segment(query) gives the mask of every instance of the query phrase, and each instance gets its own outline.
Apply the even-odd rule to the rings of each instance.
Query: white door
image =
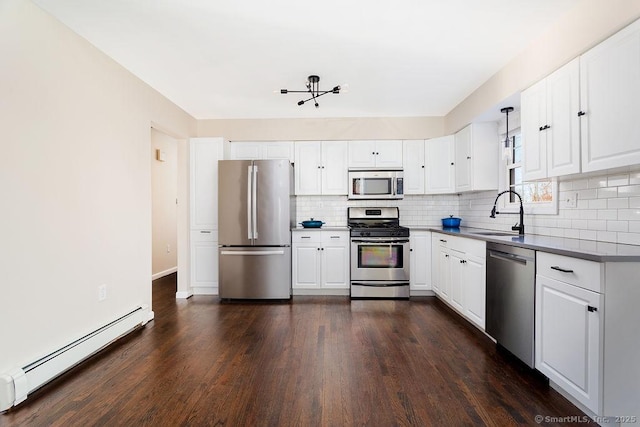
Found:
[[[376,167],[376,142],[371,140],[364,141],[349,141],[348,146],[348,162],[350,168],[357,168]]]
[[[547,177],[553,177],[571,174],[580,173],[580,118],[578,114],[580,107],[579,80],[580,76],[579,69],[579,59],[578,57],[546,78],[546,111],[547,121],[550,128],[546,130],[547,134],[546,148],[547,154]]]
[[[322,194],[327,195],[348,195],[348,168],[347,164],[348,148],[348,141],[322,141],[322,160],[321,164],[322,180]]]
[[[588,172],[636,164],[640,164],[640,121],[637,116],[640,106],[640,19],[587,52],[580,57],[580,92],[581,109],[585,114],[581,119],[582,157],[582,172]]]
[[[450,253],[450,302],[453,307],[457,309],[460,313],[464,313],[464,289],[463,285],[465,277],[464,276],[464,254],[452,250]]]
[[[375,166],[385,168],[403,168],[403,157],[402,140],[378,140],[375,144]]]
[[[547,130],[546,110],[547,106],[546,99],[546,80],[542,80],[521,93],[521,130],[523,150],[523,180],[534,180],[547,177],[547,156],[546,152],[547,146]]]
[[[320,243],[297,243],[293,245],[292,270],[292,288],[312,289],[321,287],[320,270]]]
[[[322,239],[323,243],[321,250],[322,262],[322,287],[326,288],[343,289],[348,289],[350,284],[349,267],[349,239],[348,232],[337,232],[323,231]]]
[[[262,159],[262,146],[260,142],[239,142],[233,141],[229,143],[230,149],[230,160],[257,160]]]
[[[321,142],[317,141],[300,141],[295,143],[295,160],[294,164],[295,184],[295,195],[318,195],[322,194],[322,176],[321,171],[322,163]],[[345,177],[345,182],[348,180]]]
[[[431,290],[430,272],[431,260],[431,243],[430,232],[424,231],[412,231],[410,237],[411,256],[410,263],[410,290],[416,291]]]
[[[472,190],[472,172],[471,151],[472,137],[471,124],[455,134],[455,185],[456,191],[467,191]]]
[[[425,141],[426,171],[425,194],[451,193],[455,192],[455,140],[453,135],[430,139]]]
[[[405,140],[403,143],[403,152],[404,190],[404,194],[425,194],[425,144],[424,140]]]
[[[485,261],[472,256],[467,255],[463,268],[464,306],[464,315],[484,330],[485,329],[486,295]]]
[[[599,406],[599,377],[601,324],[603,304],[600,294],[539,275],[536,275],[536,324],[535,341],[536,353],[535,362],[536,368],[562,387],[580,402],[596,413],[600,413]]]
[[[294,152],[294,143],[290,141],[278,141],[274,142],[262,142],[262,159],[268,160],[269,159],[286,159],[293,163],[295,161]]]
[[[218,218],[217,205],[218,177],[218,160],[222,158],[223,142],[222,138],[198,138],[189,140],[190,150],[190,195],[191,199],[190,208],[190,229],[206,229],[213,230],[217,229]]]

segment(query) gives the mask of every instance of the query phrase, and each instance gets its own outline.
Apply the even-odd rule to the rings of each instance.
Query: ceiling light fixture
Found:
[[[511,148],[510,150],[510,145],[511,141],[509,137],[509,113],[515,110],[514,109],[513,107],[505,107],[500,110],[501,112],[506,114],[506,137],[504,141],[503,156],[502,154],[503,159],[507,159],[510,154]]]
[[[307,80],[306,84],[307,90],[295,90],[281,89],[280,92],[282,94],[295,93],[308,93],[312,96],[307,99],[299,101],[298,104],[300,106],[309,101],[313,100],[316,108],[320,107],[316,99],[321,96],[330,93],[338,94],[343,87],[339,85],[334,87],[330,90],[323,91],[319,90],[319,83],[320,77],[316,75],[310,75]]]

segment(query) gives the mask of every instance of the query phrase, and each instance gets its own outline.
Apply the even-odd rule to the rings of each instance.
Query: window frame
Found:
[[[558,185],[556,178],[549,178],[553,200],[550,202],[523,202],[525,214],[538,215],[557,215],[559,202]],[[502,134],[500,140],[499,161],[501,165],[499,176],[499,185],[501,189],[510,189],[510,170],[514,168],[512,160],[513,154],[513,149],[509,150],[509,155],[505,157],[502,150],[506,134]],[[509,197],[505,194],[498,202],[498,208],[508,212],[518,213],[520,205],[516,197],[514,202],[511,202]],[[520,127],[509,130],[509,136],[513,144],[517,135],[521,135]],[[515,167],[523,168],[522,163]],[[525,182],[535,182],[533,181],[522,181]]]

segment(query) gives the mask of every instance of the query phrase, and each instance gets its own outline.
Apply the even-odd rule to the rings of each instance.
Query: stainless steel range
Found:
[[[409,249],[409,229],[399,225],[399,209],[395,207],[376,207],[372,208],[358,207],[348,207],[348,227],[350,228],[351,244],[351,298],[409,298]]]

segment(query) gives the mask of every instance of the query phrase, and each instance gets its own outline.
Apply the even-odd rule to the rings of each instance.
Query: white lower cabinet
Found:
[[[349,293],[350,280],[349,269],[349,231],[315,230],[293,230],[292,235],[292,286],[293,294],[345,295]]]
[[[195,295],[217,295],[218,291],[218,234],[217,230],[191,230],[191,255],[190,259],[191,283],[191,289]]]
[[[601,382],[602,320],[604,316],[603,294],[599,293],[601,286],[602,264],[543,252],[537,252],[536,297],[535,362],[536,368],[587,408],[597,414],[601,412],[600,400]]]
[[[617,423],[633,422],[640,418],[640,370],[637,362],[640,358],[640,341],[638,337],[640,290],[637,278],[640,262],[596,262],[537,251],[535,367],[548,377],[553,384],[565,392],[575,403],[598,416],[609,417]]]
[[[410,295],[414,296],[431,295],[431,232],[419,230],[411,230],[410,237]]]
[[[486,243],[480,240],[470,239],[437,233],[432,233],[432,286],[436,295],[477,326],[484,330],[485,326],[486,286]]]

